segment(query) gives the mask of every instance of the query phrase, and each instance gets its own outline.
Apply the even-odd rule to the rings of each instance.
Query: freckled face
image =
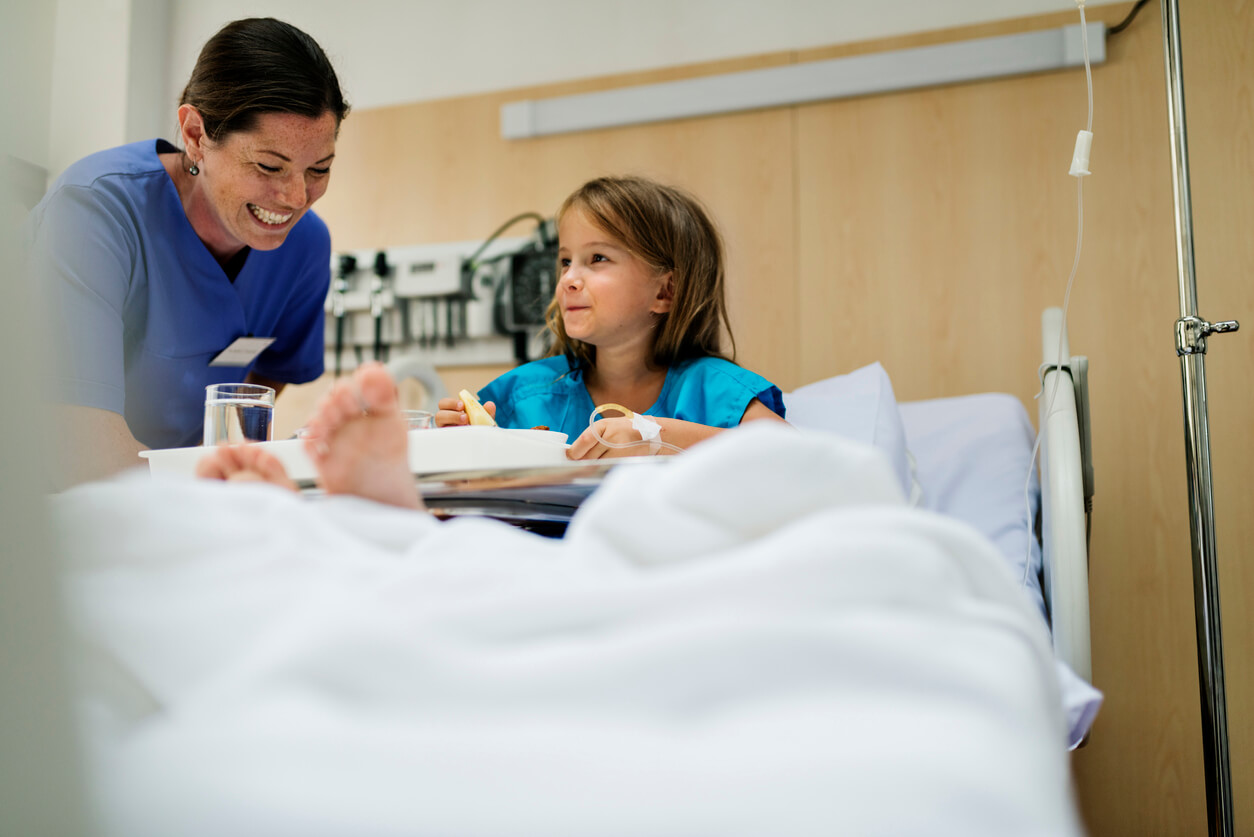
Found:
[[[253,131],[232,133],[217,144],[205,144],[198,185],[204,191],[208,211],[200,220],[210,228],[203,230],[193,222],[202,238],[215,249],[229,250],[247,246],[261,251],[278,248],[297,221],[327,191],[331,162],[334,156],[337,127],[334,115],[329,111],[316,119],[285,113],[261,114]]]
[[[659,297],[666,275],[660,274],[591,222],[582,211],[572,210],[564,214],[559,224],[559,260],[561,272],[557,292],[564,327],[568,336],[601,348],[649,340],[657,315],[669,310],[669,299]]]

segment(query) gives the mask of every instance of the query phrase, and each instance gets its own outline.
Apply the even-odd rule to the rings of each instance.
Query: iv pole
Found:
[[[1182,373],[1194,588],[1207,810],[1211,835],[1233,835],[1233,820],[1219,593],[1216,553],[1211,465],[1205,380],[1206,337],[1238,330],[1237,321],[1210,323],[1198,316],[1184,100],[1183,70],[1180,45],[1178,0],[1161,0],[1175,211],[1176,243],[1181,317],[1176,324],[1176,346]]]

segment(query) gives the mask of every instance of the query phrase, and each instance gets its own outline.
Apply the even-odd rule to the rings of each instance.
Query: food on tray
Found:
[[[467,390],[463,389],[459,393],[459,397],[464,406],[470,425],[489,426],[497,426],[495,421],[474,395]]]

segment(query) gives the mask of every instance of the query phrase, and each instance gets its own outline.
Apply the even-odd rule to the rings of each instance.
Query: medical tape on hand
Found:
[[[654,455],[661,449],[660,436],[662,427],[650,417],[637,414],[633,414],[631,420],[632,427],[641,434],[642,440],[649,443],[649,452]]]
[[[626,417],[630,418],[633,429],[641,434],[641,441],[649,443],[649,453],[654,454],[661,450],[662,444],[660,440],[661,426],[650,417],[636,413],[616,403],[607,403],[595,407],[592,416],[593,420],[606,411],[612,410],[620,412]]]

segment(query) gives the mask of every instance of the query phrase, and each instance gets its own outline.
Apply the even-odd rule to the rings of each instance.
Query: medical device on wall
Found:
[[[387,349],[383,343],[382,334],[383,311],[386,303],[390,301],[388,297],[388,281],[390,269],[385,251],[379,251],[376,255],[373,267],[373,277],[371,281],[370,304],[370,310],[374,323],[374,360],[387,361]]]
[[[328,306],[333,323],[334,333],[334,373],[338,377],[342,370],[342,356],[345,343],[345,331],[347,324],[346,295],[350,287],[350,278],[356,270],[357,261],[354,256],[345,254],[339,257],[335,266],[334,280],[331,286]]]
[[[480,280],[480,284],[494,288],[492,303],[492,321],[496,333],[510,337],[514,347],[514,358],[519,364],[531,359],[528,345],[537,336],[548,336],[544,328],[547,308],[556,288],[558,244],[555,221],[533,213],[524,213],[508,220],[489,236],[467,262],[467,269],[479,277],[491,277],[489,281]],[[532,237],[514,248],[492,255],[486,255],[487,251],[504,231],[520,221],[533,219],[538,223]]]
[[[532,360],[547,349],[543,319],[556,285],[557,238],[555,222],[536,213],[525,213],[512,218],[482,241],[415,245],[337,254],[333,259],[333,283],[326,303],[328,366],[338,373],[367,359],[385,361],[414,354],[430,365],[493,365]],[[531,218],[538,222],[530,237],[504,238],[500,235],[517,222]]]

